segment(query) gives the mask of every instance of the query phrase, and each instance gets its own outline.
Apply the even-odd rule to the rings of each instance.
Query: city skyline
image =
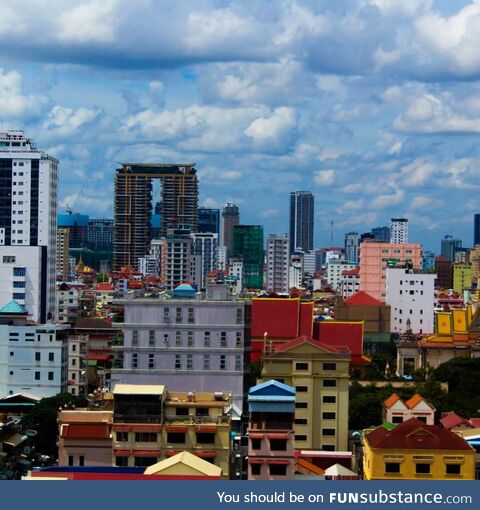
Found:
[[[0,28],[0,95],[2,131],[20,128],[45,151],[61,161],[59,211],[74,203],[74,210],[97,218],[113,216],[113,177],[119,161],[166,162],[195,160],[199,178],[199,206],[220,208],[229,201],[240,206],[243,224],[264,224],[266,234],[288,232],[288,198],[290,191],[307,190],[315,194],[315,248],[332,244],[330,222],[334,221],[333,244],[342,246],[345,232],[365,232],[388,223],[391,217],[409,218],[409,239],[439,253],[441,239],[447,234],[462,240],[465,247],[473,245],[473,214],[477,212],[475,173],[480,154],[474,138],[480,131],[478,36],[474,21],[480,12],[479,2],[418,0],[406,3],[383,0],[369,0],[354,6],[345,2],[220,3],[207,0],[199,3],[141,3],[132,6],[122,1],[73,2],[7,5],[3,15],[10,21]]]

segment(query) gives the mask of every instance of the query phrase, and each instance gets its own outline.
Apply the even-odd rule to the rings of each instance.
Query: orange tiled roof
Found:
[[[384,401],[384,405],[387,409],[393,406],[400,398],[398,394],[397,393],[393,393],[389,398]]]
[[[414,408],[419,403],[425,399],[418,393],[415,394],[415,395],[405,402],[407,407],[410,409]]]

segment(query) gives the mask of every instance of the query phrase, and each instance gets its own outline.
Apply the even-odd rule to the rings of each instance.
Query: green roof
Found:
[[[0,313],[10,314],[14,313],[15,314],[28,314],[28,313],[25,308],[16,301],[15,300],[11,300],[11,301],[0,308]]]

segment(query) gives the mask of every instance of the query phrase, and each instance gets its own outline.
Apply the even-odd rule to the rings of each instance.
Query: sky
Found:
[[[408,217],[411,242],[422,242],[425,249],[440,252],[440,239],[447,233],[463,240],[464,247],[473,245],[473,214],[480,211],[479,197],[480,183],[480,1],[432,0],[272,0],[158,0],[78,0],[0,0],[0,129],[22,129],[43,150],[60,160],[60,213],[68,206],[92,217],[112,217],[114,174],[119,162],[195,162],[198,169],[201,207],[221,207],[228,201],[239,205],[242,223],[264,224],[265,234],[288,232],[289,192],[306,189],[315,193],[315,247],[331,245],[331,224],[333,219],[333,245],[342,245],[345,231],[367,232],[374,227],[388,225],[391,217]]]

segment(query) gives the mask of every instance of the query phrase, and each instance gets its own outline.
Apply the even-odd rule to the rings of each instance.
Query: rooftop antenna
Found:
[[[331,243],[333,247],[333,227],[334,223],[332,218],[331,223]]]

